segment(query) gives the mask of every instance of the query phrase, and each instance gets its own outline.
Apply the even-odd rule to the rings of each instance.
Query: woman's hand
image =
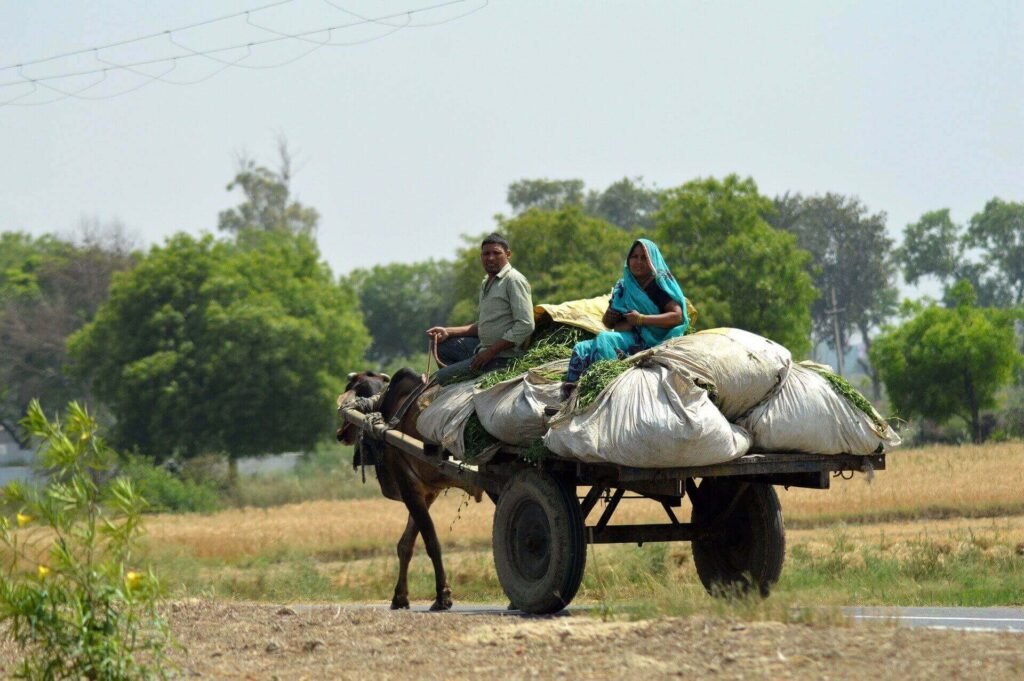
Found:
[[[626,320],[634,327],[638,327],[643,325],[643,322],[646,315],[641,314],[635,310],[631,310],[624,315]]]
[[[609,306],[605,312],[602,319],[604,326],[610,329],[615,329],[620,322],[624,319],[623,314]]]

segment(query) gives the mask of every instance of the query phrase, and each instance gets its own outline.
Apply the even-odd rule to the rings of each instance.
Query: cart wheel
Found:
[[[778,497],[771,485],[760,483],[742,483],[720,478],[705,478],[691,499],[693,506],[691,521],[703,538],[693,540],[692,547],[695,565],[700,580],[710,594],[723,596],[748,592],[755,586],[763,597],[767,597],[771,587],[780,577],[785,551],[784,526]]]
[[[498,578],[513,607],[534,614],[546,614],[556,612],[566,607],[577,593],[585,569],[586,551],[583,521],[574,488],[539,470],[527,469],[516,474],[509,482],[498,498],[493,525],[493,550]]]

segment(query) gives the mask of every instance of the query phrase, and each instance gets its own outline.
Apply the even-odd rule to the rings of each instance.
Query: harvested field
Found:
[[[869,477],[859,473],[851,480],[833,479],[831,490],[778,489],[787,528],[791,530],[843,522],[850,524],[950,517],[978,518],[1024,514],[1024,448],[1019,442],[1000,445],[945,447],[896,451],[887,457],[888,469]],[[178,547],[196,557],[230,560],[286,548],[334,553],[342,557],[390,553],[408,517],[402,504],[380,498],[359,500],[311,502],[263,510],[249,509],[228,511],[212,515],[164,515],[148,518],[147,527],[152,543],[166,549]],[[435,503],[431,513],[447,550],[489,546],[494,504],[470,502],[465,494],[454,489]],[[658,504],[646,501],[625,502],[616,513],[613,523],[662,522],[665,513]],[[689,517],[689,508],[685,502],[679,517]]]
[[[670,618],[642,621],[609,621],[577,616],[540,619],[328,608],[311,611],[261,604],[221,603],[195,599],[174,604],[169,615],[183,649],[172,655],[184,677],[223,679],[474,679],[587,678],[632,679],[704,678],[733,679],[767,678],[790,679],[984,679],[988,681],[1019,679],[1024,673],[1024,648],[1021,635],[899,629],[888,626],[828,626],[739,621],[708,617]],[[8,676],[14,651],[0,643],[0,675]]]

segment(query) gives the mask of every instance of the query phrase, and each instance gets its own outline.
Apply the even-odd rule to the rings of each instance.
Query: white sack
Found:
[[[588,408],[579,413],[554,418],[544,439],[547,448],[559,455],[576,458],[588,462],[603,462],[635,467],[679,467],[721,463],[743,455],[750,447],[750,438],[742,428],[730,424],[710,400],[706,391],[698,387],[690,377],[659,364],[627,369],[611,383]]]
[[[463,434],[467,420],[473,412],[473,395],[475,387],[475,380],[444,386],[439,390],[433,400],[418,416],[416,426],[425,441],[440,445],[461,460],[464,455],[464,445]]]
[[[473,405],[484,429],[497,439],[508,444],[524,446],[541,437],[546,429],[544,407],[559,405],[561,384],[532,372],[505,381],[485,390],[478,390],[473,397]],[[558,365],[567,368],[567,361],[561,361]],[[556,364],[547,364],[542,368],[551,368]]]
[[[716,405],[729,421],[733,421],[748,412],[776,390],[784,381],[792,363],[791,353],[783,346],[763,337],[743,330],[730,328],[716,328],[669,340],[652,350],[651,361],[676,369],[681,369],[704,386],[712,386]]]
[[[846,453],[864,455],[874,453],[882,445],[893,447],[900,444],[900,438],[875,411],[874,414],[881,426],[832,388],[831,384],[816,371],[798,363],[793,365],[780,391],[737,422],[752,433],[755,449],[767,451],[794,451],[825,454]]]

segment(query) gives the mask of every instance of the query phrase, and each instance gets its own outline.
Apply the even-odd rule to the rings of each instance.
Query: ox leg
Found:
[[[419,532],[415,521],[410,513],[406,527],[397,545],[397,551],[399,562],[399,572],[398,579],[391,604],[391,609],[408,609],[410,605],[408,595],[408,568],[413,555],[416,538]]]
[[[434,493],[423,497],[413,494],[403,495],[411,517],[423,538],[427,553],[433,564],[435,579],[436,598],[430,607],[431,611],[447,610],[451,608],[452,604],[451,592],[446,577],[442,556],[441,546],[433,523],[429,513],[429,508],[435,497]]]

